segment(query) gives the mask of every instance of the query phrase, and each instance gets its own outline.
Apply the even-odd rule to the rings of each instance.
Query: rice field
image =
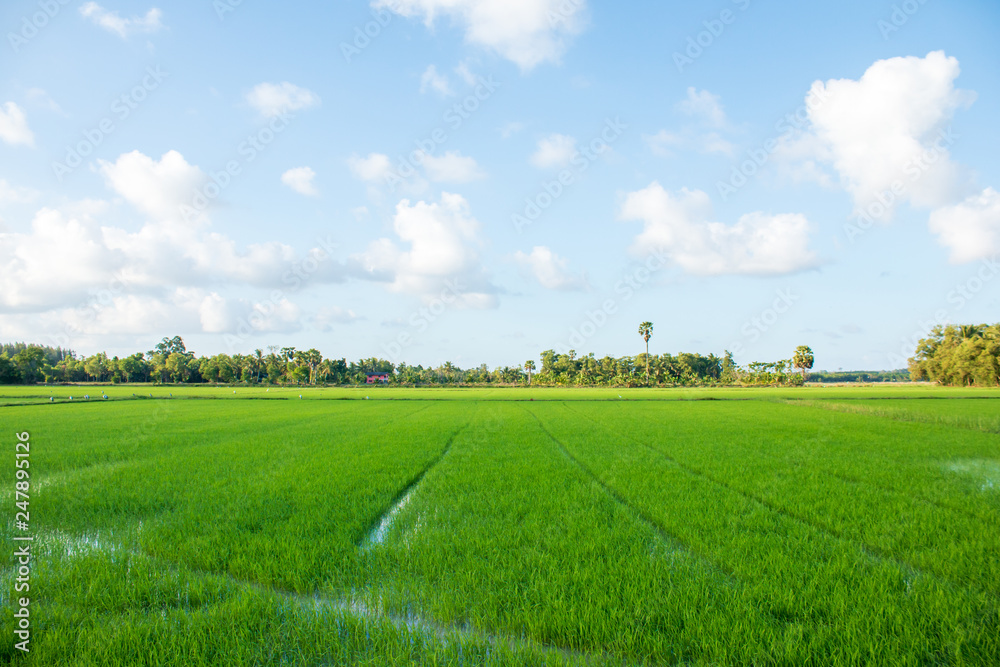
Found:
[[[1000,392],[923,387],[645,390],[585,389],[258,389],[107,386],[0,388],[0,421],[13,451],[14,432],[31,433],[31,651],[13,649],[16,561],[4,559],[2,663],[33,665],[995,665],[1000,648]],[[1,471],[8,555],[16,550],[13,463]]]

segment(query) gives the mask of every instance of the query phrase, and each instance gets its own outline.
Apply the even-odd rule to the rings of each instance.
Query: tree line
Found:
[[[927,380],[950,386],[1000,386],[1000,324],[980,325],[940,325],[933,328],[927,337],[919,340],[914,357],[908,359],[910,375],[913,380]]]
[[[465,370],[448,361],[436,367],[395,363],[377,357],[357,360],[325,358],[319,350],[272,346],[246,354],[220,354],[198,357],[179,336],[164,338],[154,349],[122,357],[111,357],[102,352],[84,358],[72,351],[22,343],[0,346],[0,383],[159,383],[277,385],[355,385],[367,383],[368,373],[386,373],[392,385],[517,385],[638,387],[643,386],[674,386],[802,384],[805,368],[812,367],[812,351],[804,347],[809,358],[798,360],[803,374],[795,373],[792,359],[769,363],[752,363],[745,367],[737,366],[728,350],[722,357],[692,353],[597,357],[593,354],[578,356],[574,349],[562,355],[548,349],[541,354],[541,368],[536,370],[535,360],[490,369],[485,363]],[[648,347],[652,325],[642,334]]]

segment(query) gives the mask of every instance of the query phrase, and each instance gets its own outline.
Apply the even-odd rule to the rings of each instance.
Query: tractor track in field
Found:
[[[409,499],[426,475],[441,462],[450,451],[455,440],[472,423],[472,419],[451,434],[446,441],[444,449],[398,491],[387,506],[370,522],[362,532],[361,537],[355,541],[355,546],[360,549],[364,549],[381,542],[384,538],[384,534],[389,528],[396,514],[408,503]],[[420,411],[427,408],[421,408],[410,415]],[[381,534],[382,539],[378,539]]]
[[[953,581],[951,577],[938,572],[928,571],[895,557],[881,549],[850,538],[839,531],[800,516],[789,510],[756,495],[720,480],[709,474],[681,462],[669,454],[626,434],[620,434],[626,439],[660,457],[687,473],[721,487],[794,522],[820,532],[840,542],[853,546],[869,559],[889,563],[909,576],[922,575],[940,582],[946,586],[969,591],[968,587],[959,582]],[[609,430],[606,426],[575,410],[564,404],[563,407],[578,414],[604,429]],[[977,587],[972,590],[990,594]]]
[[[732,571],[705,554],[699,551],[679,537],[674,535],[647,514],[627,501],[620,493],[606,483],[587,466],[570,452],[563,442],[554,436],[545,426],[538,416],[525,406],[521,406],[538,422],[540,428],[557,446],[563,455],[591,480],[599,485],[603,491],[607,495],[626,512],[654,531],[658,537],[669,545],[678,547],[693,555],[724,575],[731,582],[738,581],[742,579]]]

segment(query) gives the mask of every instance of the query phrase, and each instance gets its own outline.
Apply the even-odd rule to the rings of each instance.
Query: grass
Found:
[[[22,657],[7,643],[0,651],[0,662],[29,665],[336,665],[993,664],[1000,650],[1000,446],[995,428],[997,391],[943,390],[924,386],[782,390],[438,389],[253,389],[249,388],[115,387],[2,388],[0,422],[5,432],[31,431],[31,526],[36,538],[32,577],[32,653]],[[0,595],[3,633],[13,636],[13,570],[8,559]],[[9,534],[13,533],[13,465],[0,471]]]

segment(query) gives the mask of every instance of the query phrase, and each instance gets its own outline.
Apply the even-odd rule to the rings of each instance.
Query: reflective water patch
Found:
[[[979,486],[981,491],[986,492],[1000,490],[1000,461],[988,459],[965,459],[951,462],[945,467],[950,471],[964,476],[972,480]]]

